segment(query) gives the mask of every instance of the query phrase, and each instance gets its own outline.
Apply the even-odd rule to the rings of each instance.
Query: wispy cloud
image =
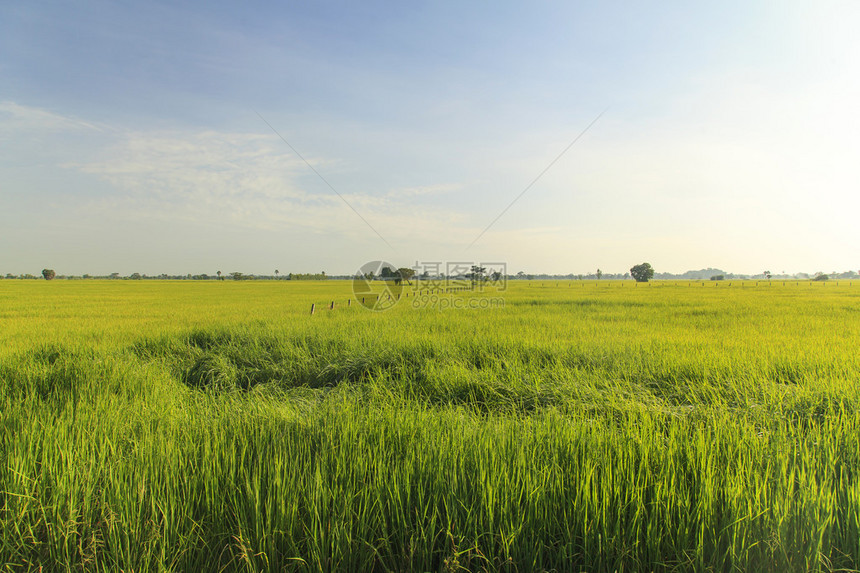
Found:
[[[232,133],[213,131],[136,132],[123,134],[104,146],[93,160],[66,162],[62,166],[106,181],[111,192],[90,200],[85,209],[109,217],[174,221],[192,225],[228,225],[252,230],[303,229],[317,233],[354,239],[367,235],[369,231],[342,203],[340,199],[319,183],[301,160],[288,153],[267,133]],[[467,221],[455,210],[426,205],[416,209],[415,198],[452,193],[463,186],[456,183],[401,188],[376,194],[344,189],[343,196],[394,241],[439,240],[441,227],[447,232],[451,225],[462,225]],[[310,156],[307,160],[319,170],[336,169],[338,160]]]
[[[77,130],[102,131],[104,128],[94,123],[68,116],[60,115],[40,108],[22,105],[12,101],[0,101],[0,122],[7,133],[24,129],[28,130],[73,131]]]
[[[297,181],[306,165],[274,148],[268,134],[175,131],[158,133],[135,132],[125,135],[96,161],[65,164],[70,168],[99,177],[110,183],[115,193],[97,200],[102,209],[122,209],[140,216],[197,221],[215,220],[255,228],[270,228],[282,224],[318,227],[320,221],[331,221],[337,198],[323,193],[316,194],[303,190]],[[313,162],[325,163],[312,157]]]
[[[401,198],[434,196],[447,195],[459,191],[463,189],[463,185],[456,183],[443,183],[445,184],[425,185],[421,186],[403,187],[390,190],[387,194],[388,197]]]

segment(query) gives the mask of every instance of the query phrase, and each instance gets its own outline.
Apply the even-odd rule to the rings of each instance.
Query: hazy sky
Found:
[[[0,273],[123,273],[306,272],[351,273],[367,260],[384,259],[403,267],[427,261],[507,261],[509,271],[565,273],[623,272],[643,260],[668,273],[711,266],[739,273],[859,270],[860,255],[860,3],[856,2],[457,2],[206,2],[5,2],[0,5]],[[469,249],[469,244],[605,109],[605,114]],[[358,217],[264,122],[268,121],[362,217]]]

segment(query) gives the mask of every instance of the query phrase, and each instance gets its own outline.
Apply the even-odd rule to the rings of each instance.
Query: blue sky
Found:
[[[368,260],[385,259],[402,266],[435,261],[506,261],[509,271],[566,273],[623,272],[643,260],[669,273],[710,266],[741,273],[860,270],[860,245],[856,213],[860,212],[860,39],[860,4],[848,2],[714,3],[433,2],[201,3],[122,2],[40,3],[0,5],[0,273],[37,273],[46,266],[63,273],[309,272],[350,273]],[[472,241],[603,110],[605,114],[470,248]],[[374,229],[370,229],[259,117],[264,117]]]

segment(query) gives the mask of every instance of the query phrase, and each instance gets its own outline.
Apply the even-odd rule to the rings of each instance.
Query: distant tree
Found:
[[[638,265],[633,266],[630,270],[631,276],[638,282],[648,282],[652,278],[654,274],[654,270],[649,263],[645,262]]]
[[[141,280],[142,277],[141,277],[140,273],[134,272],[136,273],[132,273],[129,278],[133,280]]]
[[[411,280],[415,274],[415,270],[411,268],[406,268],[405,267],[397,269],[397,274],[399,275],[399,279],[395,279],[396,284],[400,284],[400,282],[405,280],[407,283],[411,284]]]
[[[483,281],[486,273],[486,268],[477,265],[473,265],[470,269],[470,273],[467,274],[467,278],[469,278],[474,283]]]
[[[52,269],[43,269],[42,272],[42,276],[43,276],[45,280],[52,280],[55,278],[56,274],[54,270]]]
[[[115,272],[113,273],[112,273],[108,276],[112,279],[118,279],[119,277],[119,273]]]
[[[223,280],[222,275],[222,271],[218,270],[216,274],[217,274],[218,280]]]
[[[502,275],[501,271],[494,271],[490,276],[492,282],[498,282],[502,279]]]
[[[276,280],[278,279],[279,272],[278,268],[277,270],[276,268],[274,272]]]
[[[714,275],[710,277],[710,280],[715,281],[722,281],[726,278],[725,277],[724,275]]]
[[[603,274],[601,270],[601,269],[598,268],[596,273],[597,279],[598,280],[600,280]]]
[[[772,275],[770,271],[766,270],[763,274],[766,279],[769,280],[770,280]]]
[[[819,272],[815,274],[815,276],[810,280],[817,281],[825,281],[829,280],[829,276],[828,275],[821,272]]]
[[[323,273],[289,273],[289,280],[326,280],[327,276]]]
[[[237,281],[246,279],[242,272],[232,272],[230,273],[229,273],[232,279],[232,280]]]

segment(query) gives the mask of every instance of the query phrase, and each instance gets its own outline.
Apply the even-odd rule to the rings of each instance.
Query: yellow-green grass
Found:
[[[506,289],[438,295],[449,303],[419,296],[407,285],[400,303],[384,313],[368,311],[350,299],[350,282],[13,281],[0,280],[0,560],[9,570],[312,570],[815,570],[860,568],[860,284],[793,282],[626,282],[512,281]],[[494,300],[480,308],[454,308],[453,300]]]

